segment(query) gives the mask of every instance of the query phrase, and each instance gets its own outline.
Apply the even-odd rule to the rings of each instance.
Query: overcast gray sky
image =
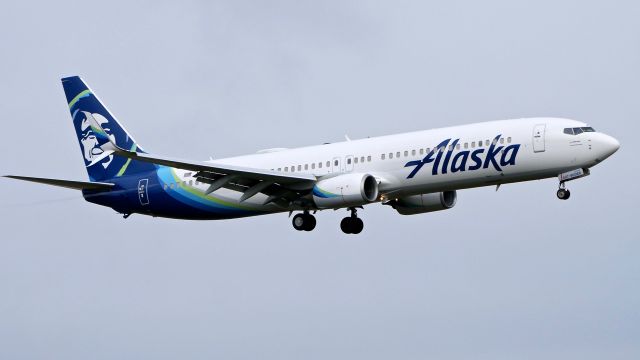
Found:
[[[360,212],[366,227],[360,236],[344,236],[337,225],[346,212],[320,212],[315,232],[294,232],[286,213],[231,221],[192,222],[132,216],[126,221],[110,209],[88,204],[74,191],[0,179],[0,358],[5,359],[355,359],[640,359],[640,280],[637,191],[640,76],[640,8],[637,1],[393,1],[383,2],[326,1],[132,2],[4,2],[0,11],[0,120],[3,125],[0,146],[0,173],[87,180],[59,78],[81,74],[148,152],[195,159],[236,155],[273,147],[292,147],[378,135],[504,118],[557,115],[582,120],[622,141],[621,151],[592,170],[592,176],[571,183],[572,198],[565,202],[555,199],[556,180],[461,191],[454,210],[407,217],[376,204]]]

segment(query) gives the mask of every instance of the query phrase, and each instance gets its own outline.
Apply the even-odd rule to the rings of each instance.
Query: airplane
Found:
[[[312,231],[316,225],[315,212],[329,209],[346,209],[351,213],[340,222],[340,229],[347,234],[359,234],[364,228],[363,222],[356,212],[365,205],[379,203],[389,206],[404,216],[451,209],[457,204],[457,190],[506,184],[558,177],[557,197],[566,201],[571,195],[565,183],[589,175],[590,169],[616,152],[621,145],[616,139],[576,120],[544,117],[494,121],[354,140],[291,149],[277,148],[264,150],[248,155],[204,161],[183,160],[146,153],[79,76],[62,78],[62,83],[90,182],[8,175],[9,178],[80,190],[86,201],[112,208],[126,218],[135,213],[165,218],[203,220],[226,219],[288,212],[296,231]]]

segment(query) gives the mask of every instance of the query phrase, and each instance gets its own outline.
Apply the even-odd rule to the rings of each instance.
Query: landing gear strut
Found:
[[[310,231],[314,229],[316,225],[316,218],[307,211],[302,212],[304,213],[296,214],[293,218],[292,223],[294,228],[299,231]]]
[[[341,230],[346,234],[356,234],[360,233],[363,229],[364,225],[362,220],[357,217],[357,209],[353,207],[349,208],[351,212],[351,216],[343,218],[340,224]]]
[[[558,199],[565,200],[569,199],[571,194],[569,190],[567,188],[566,190],[565,183],[560,181],[559,188],[557,191],[557,195]]]

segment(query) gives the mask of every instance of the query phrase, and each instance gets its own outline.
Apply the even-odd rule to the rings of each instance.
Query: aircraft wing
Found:
[[[268,197],[264,204],[272,202],[285,206],[299,198],[306,191],[311,189],[318,179],[313,175],[300,173],[294,174],[262,169],[215,163],[184,160],[173,158],[148,154],[125,149],[117,145],[110,137],[105,135],[101,125],[91,118],[91,125],[100,137],[101,148],[104,152],[92,161],[95,163],[100,161],[109,155],[114,154],[135,160],[197,172],[195,176],[199,181],[210,184],[204,194],[208,194],[222,187],[243,192],[240,202],[260,193],[264,193]]]
[[[191,170],[196,172],[195,178],[199,181],[210,185],[204,194],[208,194],[221,188],[225,188],[242,192],[240,201],[244,201],[261,192],[268,196],[263,204],[274,203],[283,207],[288,207],[290,203],[300,198],[307,190],[311,189],[317,180],[315,176],[308,174],[291,174],[268,170],[205,162],[183,160],[128,151],[113,145],[102,147],[106,153],[112,149],[114,154],[135,160],[187,170]]]
[[[173,167],[181,169],[220,175],[228,175],[247,179],[269,181],[281,184],[288,184],[310,182],[312,183],[316,181],[316,177],[312,175],[299,173],[295,174],[286,173],[262,169],[252,168],[206,162],[184,160],[141,153],[137,153],[132,151],[127,151],[123,149],[116,149],[115,154],[135,160]]]
[[[110,140],[101,146],[104,153],[93,161],[99,161],[110,154],[114,154],[134,160],[187,170],[196,171],[195,177],[198,181],[209,184],[205,194],[209,194],[223,187],[244,193],[239,200],[242,202],[259,193],[268,195],[263,204],[274,203],[280,206],[287,207],[311,189],[318,179],[310,174],[293,174],[263,169],[243,167],[233,165],[184,160],[147,154],[123,149]]]

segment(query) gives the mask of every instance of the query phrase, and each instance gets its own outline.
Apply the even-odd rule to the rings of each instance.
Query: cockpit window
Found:
[[[591,127],[578,127],[574,128],[564,128],[564,131],[563,129],[564,134],[572,135],[576,135],[580,134],[584,132],[595,132],[595,130]]]

